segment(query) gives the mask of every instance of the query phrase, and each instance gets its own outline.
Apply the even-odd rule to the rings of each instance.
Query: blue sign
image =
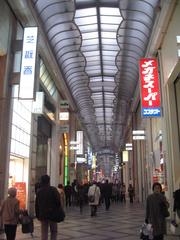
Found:
[[[142,108],[142,116],[145,117],[160,117],[161,115],[161,108],[157,108],[159,107],[155,108]]]

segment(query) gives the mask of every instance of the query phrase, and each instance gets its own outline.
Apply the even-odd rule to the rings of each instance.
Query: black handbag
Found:
[[[170,214],[168,210],[168,208],[166,202],[161,202],[160,207],[161,207],[161,211],[164,218],[166,218],[170,216]]]
[[[65,217],[65,213],[62,207],[60,207],[56,209],[49,209],[48,214],[48,220],[55,222],[60,222],[64,221]]]
[[[34,230],[34,226],[33,219],[28,213],[27,210],[23,210],[25,211],[22,211],[19,217],[19,220],[21,224],[22,228],[22,233],[30,233],[32,234]]]
[[[88,201],[91,203],[95,201],[95,197],[96,196],[92,195],[88,197]]]

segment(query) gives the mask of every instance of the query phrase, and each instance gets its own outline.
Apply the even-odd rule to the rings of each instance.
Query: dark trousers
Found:
[[[57,240],[57,223],[55,222],[50,221],[46,220],[42,221],[41,222],[41,240],[48,240],[48,230],[50,226],[50,228],[51,238],[49,239],[53,240]]]
[[[106,210],[108,210],[110,206],[110,197],[105,197],[105,204]]]
[[[71,206],[71,195],[66,195],[66,207],[69,206]]]
[[[129,195],[130,201],[130,203],[133,203],[133,195]]]
[[[91,216],[96,216],[97,210],[97,205],[91,205]]]
[[[164,238],[164,236],[162,235],[157,235],[159,236],[154,236],[153,240],[163,240]]]
[[[17,225],[15,225],[5,224],[4,227],[5,232],[7,240],[15,240],[16,234]]]

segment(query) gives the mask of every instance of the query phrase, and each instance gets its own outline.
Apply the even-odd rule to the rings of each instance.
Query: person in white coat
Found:
[[[96,216],[97,211],[97,207],[99,204],[100,194],[101,196],[100,188],[98,187],[96,182],[94,181],[92,185],[92,186],[89,187],[88,194],[88,199],[90,196],[94,196],[94,201],[90,202],[89,200],[89,204],[91,208],[91,214],[92,218],[94,216]]]

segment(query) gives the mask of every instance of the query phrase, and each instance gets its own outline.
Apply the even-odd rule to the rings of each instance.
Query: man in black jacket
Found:
[[[60,199],[60,195],[56,188],[51,186],[50,185],[50,177],[47,175],[43,175],[40,182],[41,186],[38,190],[36,195],[35,206],[36,215],[37,219],[41,222],[41,240],[48,240],[48,228],[50,227],[51,236],[51,240],[57,240],[57,222],[50,220],[52,216],[52,212],[57,210],[61,206]]]
[[[180,189],[177,189],[174,193],[174,202],[173,211],[177,213],[177,214],[180,219]]]
[[[104,195],[105,205],[106,210],[109,210],[110,206],[110,204],[112,193],[112,186],[108,181],[107,179],[105,183],[104,182],[103,191]]]

